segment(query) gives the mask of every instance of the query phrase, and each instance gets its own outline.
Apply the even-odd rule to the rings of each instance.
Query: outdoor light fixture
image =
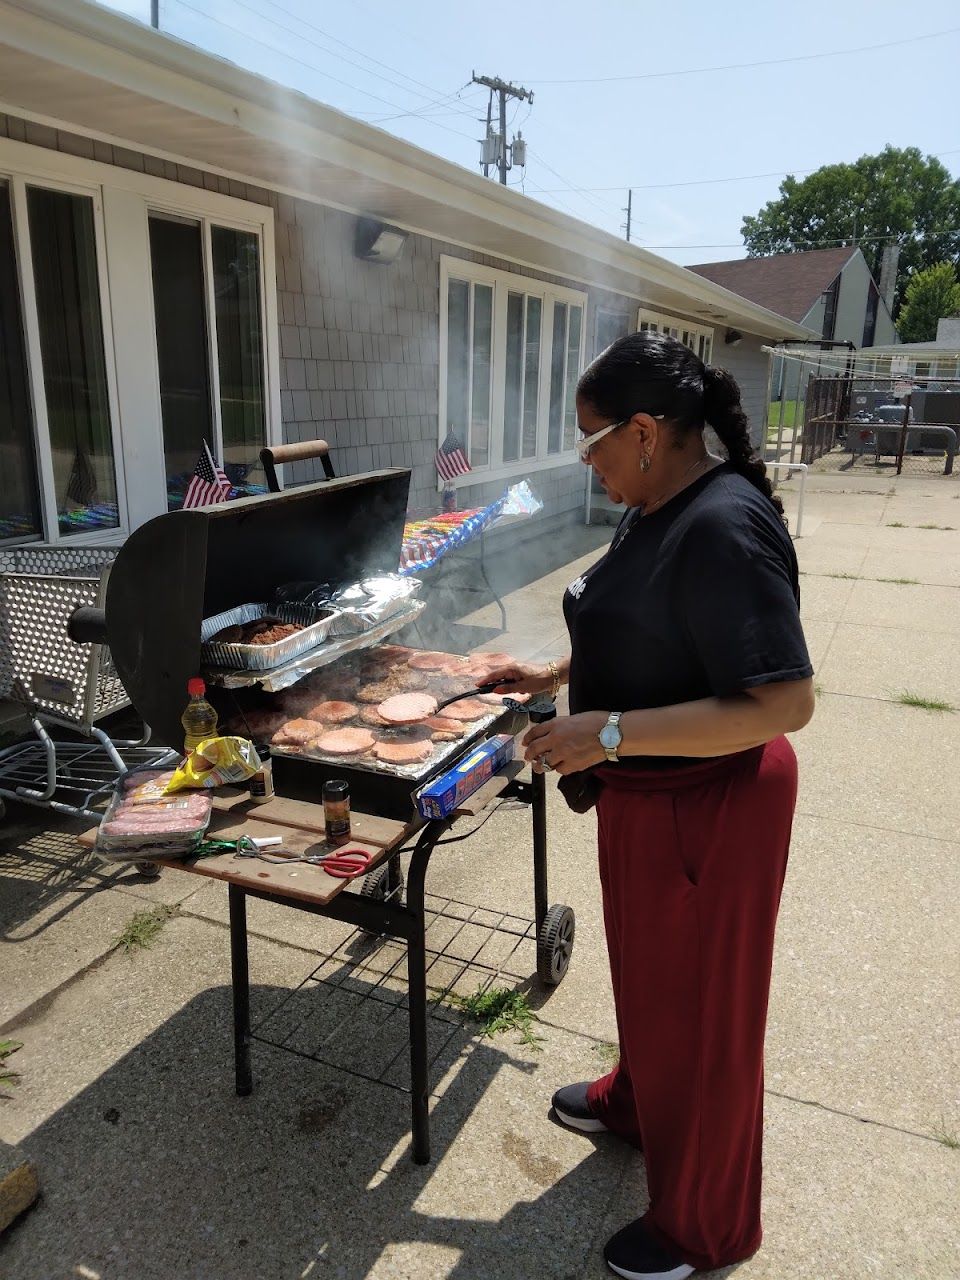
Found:
[[[407,233],[387,225],[374,218],[362,217],[357,220],[355,243],[355,257],[382,264],[394,263],[399,257],[407,238]]]
[[[743,335],[740,331],[729,327],[726,331],[724,339],[725,345],[736,346],[742,341]]]

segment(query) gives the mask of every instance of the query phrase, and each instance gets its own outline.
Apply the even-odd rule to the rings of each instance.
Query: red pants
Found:
[[[652,1233],[698,1270],[728,1265],[754,1253],[761,1241],[760,1214],[764,1036],[776,919],[787,860],[797,781],[796,759],[788,741],[782,737],[763,748],[677,770],[635,774],[601,770],[605,785],[598,803],[600,876],[620,1043],[620,1065],[589,1089],[589,1103],[610,1129],[643,1148],[651,1203],[645,1220]]]

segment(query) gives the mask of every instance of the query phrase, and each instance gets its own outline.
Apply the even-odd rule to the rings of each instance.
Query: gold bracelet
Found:
[[[559,667],[556,661],[552,659],[547,664],[553,682],[550,694],[551,699],[555,701],[557,699],[561,685],[561,679]]]

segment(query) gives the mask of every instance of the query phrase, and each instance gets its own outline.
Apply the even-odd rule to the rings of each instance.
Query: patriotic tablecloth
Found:
[[[401,574],[410,575],[429,569],[449,552],[478,536],[502,514],[506,495],[486,507],[439,514],[410,520],[405,523],[399,570]]]

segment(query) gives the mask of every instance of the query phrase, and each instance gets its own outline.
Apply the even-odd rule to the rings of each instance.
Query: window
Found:
[[[503,460],[509,461],[536,456],[539,389],[542,299],[512,291],[508,294],[507,311],[506,377],[504,409]]]
[[[712,354],[713,329],[695,325],[677,318],[652,312],[641,310],[638,316],[638,331],[643,332],[659,332],[678,339],[693,351],[706,363],[710,362]]]
[[[871,279],[866,307],[862,344],[863,347],[870,347],[874,344],[878,316],[879,302],[879,292],[874,282]]]
[[[280,426],[275,292],[264,285],[273,275],[272,213],[267,207],[0,138],[0,540],[94,541],[115,538],[181,501],[205,438],[239,493],[259,489],[259,450]]]
[[[30,186],[26,192],[42,373],[58,532],[67,536],[95,529],[116,528],[120,523],[103,332],[93,201],[89,196]]]
[[[473,469],[491,472],[537,468],[556,458],[571,454],[576,430],[575,389],[583,361],[585,294],[452,258],[441,259],[441,331],[444,349],[441,359],[441,432],[452,435],[462,444]]]
[[[257,464],[265,433],[259,249],[257,237],[251,233],[164,214],[150,214],[149,231],[167,496],[171,510],[180,506],[205,440],[238,490],[244,493],[248,474]],[[205,263],[211,262],[212,288],[207,287]],[[207,315],[210,296],[213,301],[212,321]],[[217,354],[212,367],[211,346]]]
[[[0,540],[38,538],[42,533],[39,487],[34,442],[34,427],[27,368],[22,312],[20,303],[10,190],[8,183],[0,182],[0,454],[3,482],[0,486]]]
[[[822,326],[822,338],[827,341],[832,341],[835,333],[836,318],[841,276],[838,275],[823,295],[824,303],[824,314]]]

